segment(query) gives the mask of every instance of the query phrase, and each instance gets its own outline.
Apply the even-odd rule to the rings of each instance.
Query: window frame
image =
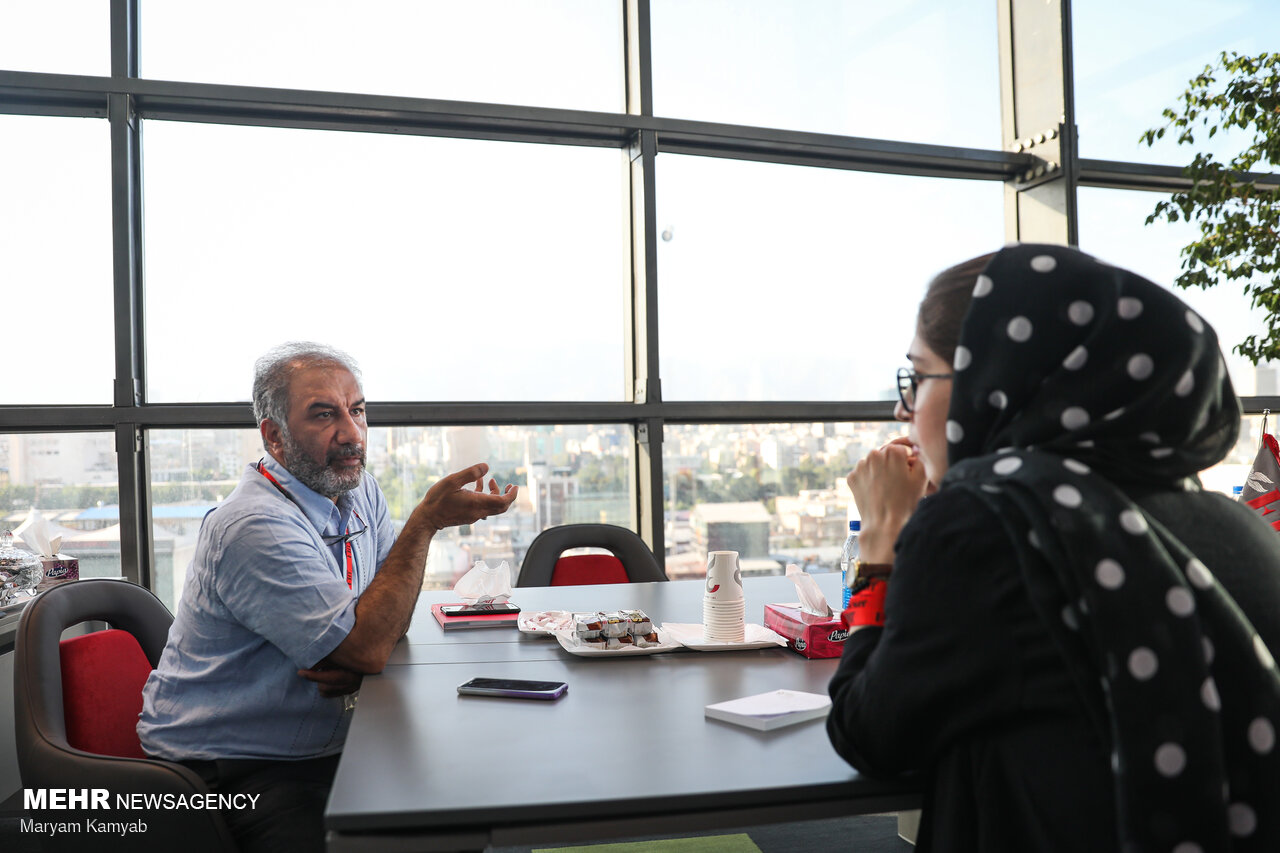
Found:
[[[1071,73],[1070,0],[998,0],[1005,146],[997,151],[663,118],[653,114],[648,0],[623,0],[626,112],[608,113],[413,98],[164,81],[139,77],[139,0],[112,0],[110,12],[111,77],[99,77],[0,70],[0,114],[95,117],[110,122],[111,156],[115,395],[113,405],[0,406],[0,422],[7,433],[115,430],[121,505],[121,556],[126,578],[149,587],[153,581],[150,478],[147,437],[150,429],[254,428],[251,407],[243,403],[160,405],[147,403],[142,227],[143,120],[149,119],[359,131],[616,148],[630,160],[631,277],[623,345],[628,393],[622,402],[385,402],[370,408],[371,426],[437,426],[503,424],[616,424],[630,426],[635,440],[635,527],[657,554],[663,554],[663,425],[892,420],[893,403],[882,401],[666,401],[662,398],[657,306],[659,295],[654,166],[660,152],[896,174],[997,181],[1006,186],[1006,231],[1010,239],[1043,237],[1074,244],[1076,231],[1075,192],[1078,185],[1169,192],[1188,185],[1179,168],[1079,158],[1074,143]],[[1016,202],[1034,196],[1038,208],[1056,208],[1048,221],[1026,222]],[[1246,414],[1280,408],[1280,396],[1243,399]],[[1280,176],[1270,175],[1263,182],[1280,185]]]

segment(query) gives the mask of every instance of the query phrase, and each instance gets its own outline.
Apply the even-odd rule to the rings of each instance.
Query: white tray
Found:
[[[768,648],[775,646],[787,646],[787,640],[769,628],[756,624],[745,624],[744,639],[739,642],[716,642],[706,640],[704,636],[704,626],[699,624],[665,623],[660,627],[670,639],[685,647],[700,651],[723,651]]]
[[[616,657],[654,654],[673,651],[682,648],[681,644],[670,638],[662,628],[654,627],[659,637],[659,643],[643,647],[633,645],[623,646],[616,649],[608,649],[599,644],[584,643],[568,632],[552,634],[564,649],[573,654],[585,657]]]

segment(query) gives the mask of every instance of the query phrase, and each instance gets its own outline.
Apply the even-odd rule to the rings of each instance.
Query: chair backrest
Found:
[[[529,546],[516,581],[517,587],[606,583],[666,581],[666,576],[652,552],[642,539],[631,530],[613,525],[597,524],[573,524],[554,527],[540,533]],[[563,551],[583,547],[601,548],[610,551],[614,555],[588,555],[561,557]]]
[[[151,669],[158,665],[173,617],[160,601],[148,590],[126,581],[103,579],[86,579],[62,584],[45,591],[24,608],[15,639],[14,679],[17,722],[26,721],[30,727],[29,733],[40,740],[67,744],[61,636],[65,629],[87,621],[103,621],[132,637]],[[96,645],[96,641],[89,641],[86,647]]]
[[[582,555],[561,556],[557,559],[552,572],[550,586],[626,583],[631,581],[623,563],[615,556],[607,554],[586,554]]]
[[[68,744],[76,748],[96,754],[145,759],[136,728],[142,706],[142,689],[153,668],[135,638],[125,630],[109,629],[63,640],[60,644],[60,658],[63,693],[63,710]]]
[[[210,790],[197,773],[184,765],[144,757],[135,734],[144,681],[160,660],[173,616],[151,592],[127,581],[95,578],[67,582],[44,591],[25,607],[15,636],[13,693],[15,738],[20,776],[24,788],[107,789],[112,804],[117,794],[151,794],[206,795]],[[218,811],[149,809],[145,811],[97,811],[91,816],[104,820],[144,820],[147,826],[146,849],[181,849],[186,853],[222,853],[236,850],[235,841]],[[83,850],[84,837],[74,833],[40,837],[45,852]],[[134,837],[104,835],[92,845],[100,850],[135,850],[140,842]],[[113,628],[62,641],[63,630],[89,620],[109,623]],[[30,815],[36,821],[74,820],[67,811],[33,810]]]

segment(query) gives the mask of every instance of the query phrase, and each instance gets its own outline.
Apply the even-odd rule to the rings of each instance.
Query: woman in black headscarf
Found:
[[[874,623],[851,634],[830,689],[834,705],[827,726],[836,751],[865,773],[920,775],[926,794],[919,849],[950,851],[1056,850],[1193,853],[1227,850],[1280,851],[1280,678],[1270,651],[1280,639],[1280,538],[1245,507],[1200,489],[1196,473],[1222,459],[1237,438],[1241,414],[1212,328],[1173,295],[1140,277],[1061,246],[1018,245],[948,270],[932,282],[923,301],[896,412],[910,435],[867,455],[848,477],[862,518],[863,575],[889,574],[863,583],[846,618]],[[886,594],[880,619],[864,606]]]

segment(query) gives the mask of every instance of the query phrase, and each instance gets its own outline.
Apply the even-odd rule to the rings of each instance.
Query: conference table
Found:
[[[329,851],[479,851],[491,846],[560,844],[652,834],[688,832],[919,808],[919,792],[908,783],[863,778],[832,751],[821,718],[766,732],[704,718],[705,705],[782,688],[824,694],[837,660],[808,660],[785,647],[726,651],[679,650],[657,654],[579,657],[563,649],[553,637],[523,635],[513,627],[442,630],[429,605],[459,600],[452,591],[424,591],[410,627],[382,674],[365,677],[326,811]],[[527,613],[545,610],[596,611],[639,608],[657,623],[701,623],[702,580],[655,583],[514,589],[512,599]],[[456,686],[474,677],[516,678],[567,682],[568,692],[555,702],[458,695]],[[784,577],[745,578],[747,623],[763,624],[764,604],[796,601],[794,584]],[[829,601],[838,601],[838,575],[815,575]]]

